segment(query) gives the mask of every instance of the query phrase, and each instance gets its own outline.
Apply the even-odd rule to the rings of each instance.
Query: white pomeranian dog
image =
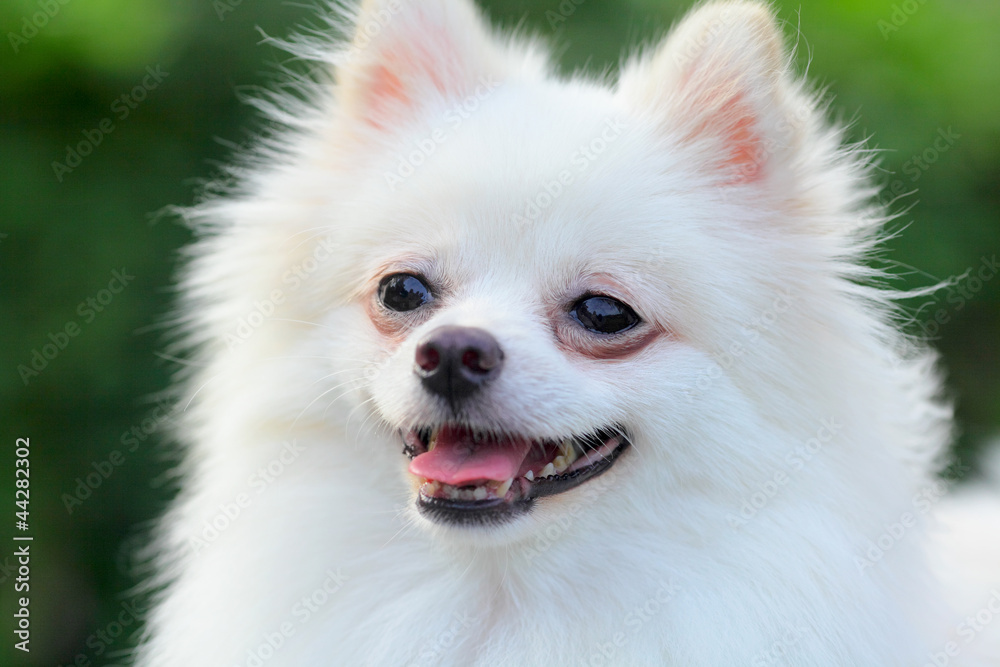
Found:
[[[320,72],[291,81],[293,90],[259,100],[277,130],[231,171],[237,183],[189,212],[200,234],[183,284],[186,341],[195,369],[184,381],[182,488],[155,542],[158,593],[137,663],[146,667],[608,665],[746,665],[897,666],[988,665],[1000,616],[996,509],[952,513],[966,533],[935,541],[929,519],[947,505],[938,473],[952,428],[931,353],[899,332],[894,297],[864,260],[876,246],[885,213],[873,200],[869,152],[843,143],[843,132],[825,122],[823,103],[796,74],[771,8],[755,2],[714,2],[694,10],[661,44],[624,62],[618,77],[557,77],[538,42],[492,32],[469,0],[388,0],[332,9],[331,32],[344,36],[338,47],[317,32],[286,45]],[[934,544],[964,545],[959,559]]]

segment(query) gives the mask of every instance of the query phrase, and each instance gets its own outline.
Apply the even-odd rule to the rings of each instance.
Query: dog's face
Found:
[[[734,423],[753,423],[751,403],[738,388],[738,370],[758,363],[768,347],[719,360],[776,298],[771,277],[784,245],[772,219],[791,198],[788,183],[778,198],[772,184],[785,178],[796,127],[789,123],[780,41],[766,13],[722,6],[694,14],[651,58],[629,65],[615,88],[588,81],[552,82],[525,49],[496,41],[464,3],[432,2],[415,10],[368,7],[361,12],[359,36],[370,21],[381,22],[379,37],[354,46],[338,75],[338,196],[325,207],[340,252],[322,269],[343,303],[323,315],[330,328],[325,354],[336,360],[335,385],[356,374],[361,388],[349,395],[393,434],[417,512],[426,521],[462,532],[520,534],[541,517],[580,501],[593,482],[613,470],[606,494],[587,503],[587,511],[614,511],[637,497],[617,490],[630,487],[655,496],[695,485],[702,494],[730,483],[726,471],[747,463],[739,448],[705,450],[700,439],[713,421],[745,411]]]
[[[632,199],[617,178],[631,154],[615,145],[627,143],[628,119],[607,100],[593,94],[567,103],[556,90],[544,104],[495,89],[496,99],[440,146],[427,164],[398,186],[383,214],[390,227],[362,293],[374,354],[384,351],[385,363],[370,385],[372,400],[382,419],[399,429],[421,515],[435,522],[465,526],[507,524],[554,497],[577,489],[613,466],[635,439],[643,391],[664,376],[678,342],[670,329],[663,282],[648,269],[659,259],[635,240],[637,231],[651,222],[626,205]],[[590,113],[576,114],[578,127],[568,127],[552,104],[564,104],[564,112],[585,108]]]

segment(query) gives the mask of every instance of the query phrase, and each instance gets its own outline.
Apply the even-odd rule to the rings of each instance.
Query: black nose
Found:
[[[500,373],[503,360],[503,353],[496,339],[486,331],[478,328],[455,326],[443,326],[431,332],[418,343],[415,354],[415,371],[427,390],[446,399],[454,407]]]

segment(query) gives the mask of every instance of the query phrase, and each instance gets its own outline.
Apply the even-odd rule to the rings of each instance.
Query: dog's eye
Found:
[[[378,296],[384,306],[391,310],[400,312],[411,311],[429,302],[434,298],[430,289],[422,279],[412,274],[393,274],[382,279],[379,285]]]
[[[604,296],[590,296],[583,298],[575,304],[571,312],[572,317],[584,327],[592,332],[606,334],[612,334],[622,332],[631,328],[640,322],[638,315],[627,305],[613,298]]]

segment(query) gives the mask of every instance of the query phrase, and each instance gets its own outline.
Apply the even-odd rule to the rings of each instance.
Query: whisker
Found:
[[[289,430],[293,429],[296,425],[299,419],[322,397],[352,382],[364,381],[364,378],[355,378],[337,385],[322,392],[307,405],[299,414],[295,419],[289,428]],[[349,389],[346,393],[341,395],[341,397],[347,393],[351,393]]]

